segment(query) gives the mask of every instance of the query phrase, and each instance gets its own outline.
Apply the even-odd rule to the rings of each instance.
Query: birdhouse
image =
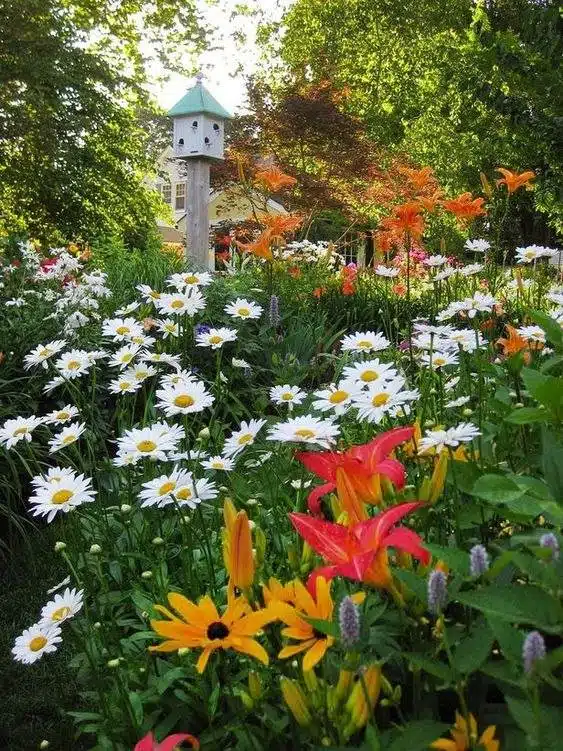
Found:
[[[187,159],[195,158],[224,159],[224,122],[232,117],[203,85],[201,75],[197,75],[196,83],[172,108],[167,115],[173,118],[173,148],[175,157]]]

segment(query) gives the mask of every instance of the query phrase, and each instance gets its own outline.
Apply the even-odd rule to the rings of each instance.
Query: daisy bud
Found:
[[[225,486],[220,486],[219,488],[220,492],[225,493],[227,493],[229,490],[229,488]],[[232,502],[232,499],[228,499],[231,500]]]
[[[54,550],[56,552],[61,552],[65,550],[67,546],[65,545],[67,544],[62,541],[58,541],[55,543]]]
[[[537,631],[532,631],[527,636],[524,642],[523,649],[523,660],[525,673],[529,675],[533,670],[537,662],[545,657],[546,651],[545,643],[542,635]]]
[[[468,417],[472,415],[474,411],[470,408],[467,407],[462,410],[462,415]]]
[[[119,667],[120,663],[120,662],[119,658],[115,658],[110,660],[106,663],[108,668],[114,669]]]
[[[146,580],[151,579],[153,575],[152,571],[148,570],[142,572],[141,577]]]
[[[190,649],[186,647],[182,647],[178,649],[178,655],[179,657],[183,657],[184,656],[190,652]]]
[[[438,614],[445,603],[447,595],[447,580],[445,574],[439,570],[434,570],[429,575],[427,588],[428,608],[434,614]]]
[[[435,425],[435,421],[430,419],[424,422],[424,427],[429,428],[433,427]]]
[[[477,544],[470,549],[470,572],[473,577],[479,577],[487,571],[489,567],[489,558],[487,550],[483,545]]]
[[[202,440],[206,440],[210,438],[210,431],[208,427],[205,427],[200,430],[198,434],[198,438]]]
[[[43,750],[49,748],[49,744],[50,745],[48,740],[43,740],[39,745],[39,749]]]
[[[163,538],[159,537],[155,537],[152,541],[152,544],[156,546],[160,546],[164,544],[164,542]]]
[[[523,408],[524,406],[525,405],[521,402],[516,402],[514,405],[515,408]]]
[[[99,630],[101,627],[102,623],[98,621],[94,623],[93,626],[94,629]]]
[[[541,547],[550,549],[552,554],[551,559],[552,561],[556,561],[559,559],[560,551],[560,546],[557,537],[552,533],[544,533],[540,538],[539,543]]]
[[[102,550],[101,546],[98,544],[92,544],[89,551],[91,555],[97,555],[101,554]]]
[[[248,500],[247,498],[246,505],[249,506],[253,506],[257,505],[258,502],[256,498],[249,498]]]
[[[341,601],[339,609],[339,622],[341,639],[346,649],[353,647],[359,641],[360,635],[360,618],[359,609],[348,595]]]
[[[123,504],[122,506],[121,504],[120,510],[122,514],[128,514],[131,512],[132,508],[132,506],[128,504]]]

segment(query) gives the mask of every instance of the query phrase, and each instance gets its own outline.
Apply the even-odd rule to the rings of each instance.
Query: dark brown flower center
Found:
[[[313,628],[313,634],[316,640],[317,639],[326,639],[327,637],[328,636],[324,633],[315,628]]]
[[[208,639],[213,640],[222,640],[226,638],[229,634],[229,628],[222,622],[218,621],[210,624],[207,630],[207,635]]]

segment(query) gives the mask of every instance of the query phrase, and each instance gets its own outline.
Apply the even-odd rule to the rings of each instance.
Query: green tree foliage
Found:
[[[49,240],[78,238],[89,240],[102,234],[117,234],[133,244],[142,244],[154,225],[155,195],[143,185],[143,177],[152,169],[162,127],[146,89],[146,61],[142,55],[143,45],[153,38],[155,53],[162,54],[170,40],[189,42],[192,50],[201,40],[193,3],[182,0],[123,0],[118,3],[108,0],[0,0],[0,231],[21,230]]]
[[[535,169],[539,176],[534,196],[521,193],[518,198],[522,234],[546,241],[550,239],[544,220],[538,222],[537,212],[542,212],[554,229],[563,227],[563,214],[558,181],[562,164],[558,134],[562,101],[559,71],[562,44],[558,29],[558,4],[551,0],[379,0],[297,0],[283,18],[280,51],[286,69],[276,76],[316,81],[331,80],[336,88],[349,87],[348,108],[363,119],[371,137],[392,150],[406,152],[416,163],[433,165],[442,184],[455,191],[479,188],[479,171],[485,171],[491,178],[498,165],[514,169]]]

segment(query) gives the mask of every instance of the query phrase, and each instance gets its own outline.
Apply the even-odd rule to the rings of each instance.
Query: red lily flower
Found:
[[[379,476],[384,475],[399,489],[405,485],[405,469],[398,460],[389,458],[389,454],[399,445],[412,438],[415,430],[411,426],[387,431],[366,444],[354,447],[344,452],[301,452],[295,456],[310,470],[326,481],[323,485],[314,488],[308,496],[308,505],[312,514],[320,515],[320,497],[335,490],[338,484],[343,491],[345,484],[350,485],[360,501],[377,503],[381,501],[381,493]],[[366,515],[360,512],[352,522],[365,519]]]
[[[422,545],[422,541],[418,534],[405,527],[393,528],[402,518],[424,504],[420,502],[409,502],[392,507],[367,520],[349,527],[329,522],[301,513],[290,513],[289,517],[295,529],[310,547],[328,561],[331,565],[318,568],[310,575],[307,586],[314,593],[317,576],[323,576],[327,581],[337,576],[341,576],[384,588],[391,584],[392,579],[388,564],[387,548],[392,547],[409,554],[426,564],[430,563],[430,554]]]
[[[192,748],[196,750],[200,748],[199,741],[192,735],[183,733],[173,734],[164,739],[161,743],[157,743],[153,733],[150,732],[136,744],[134,751],[172,751],[184,741],[189,741]]]

